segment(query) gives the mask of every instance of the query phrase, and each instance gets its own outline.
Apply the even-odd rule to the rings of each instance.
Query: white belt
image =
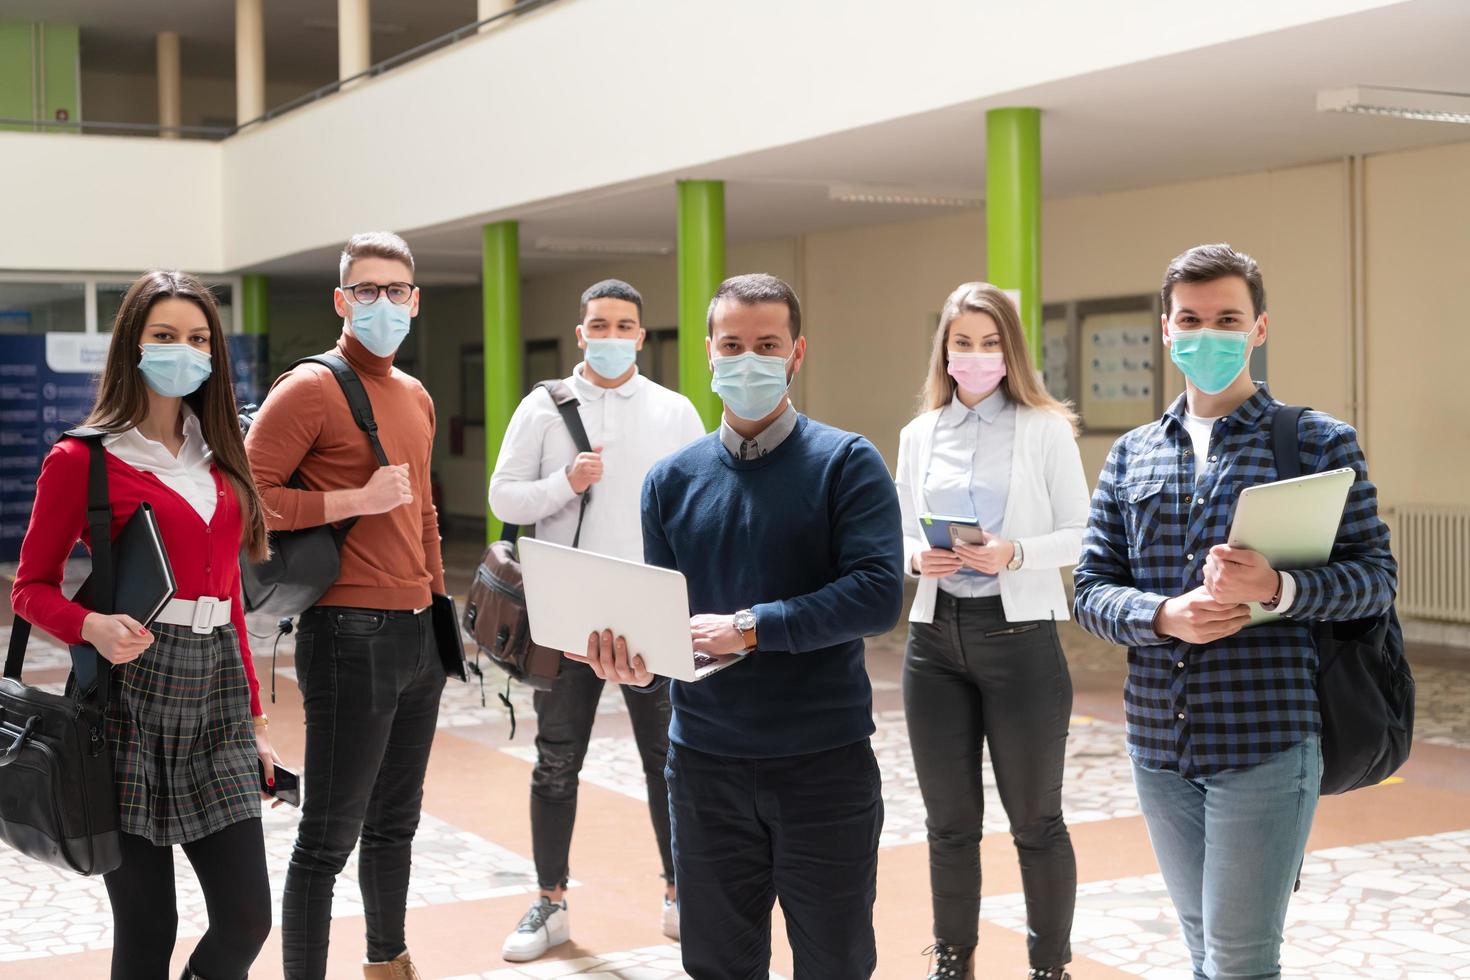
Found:
[[[190,627],[195,634],[210,634],[215,628],[228,624],[231,618],[232,604],[229,598],[202,597],[196,600],[171,599],[154,620],[158,623]]]

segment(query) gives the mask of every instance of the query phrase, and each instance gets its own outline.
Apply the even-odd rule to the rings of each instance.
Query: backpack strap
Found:
[[[1302,475],[1300,461],[1299,420],[1308,407],[1283,405],[1275,414],[1271,427],[1271,443],[1278,480],[1292,479]]]
[[[579,402],[569,385],[559,379],[538,382],[533,388],[545,390],[553,402],[572,438],[578,453],[587,453],[593,450],[579,412]],[[581,495],[578,521],[572,544],[573,549],[579,546],[582,527],[591,495],[591,487]],[[515,542],[521,531],[518,525],[508,524],[503,526],[502,540]]]
[[[380,467],[390,466],[378,434],[378,428],[370,399],[360,378],[345,358],[333,351],[302,358],[292,364],[287,372],[299,366],[310,363],[326,367],[332,374],[344,396],[356,425],[366,433]],[[340,549],[349,533],[360,518],[355,515],[331,530]]]
[[[92,585],[89,595],[92,611],[111,615],[115,596],[111,530],[113,512],[110,501],[105,451],[101,441],[106,431],[89,427],[80,427],[66,431],[62,437],[78,439],[88,444],[89,458],[87,521],[91,537]],[[90,646],[84,644],[71,647],[77,693],[106,702],[112,666]],[[12,628],[3,676],[20,680],[26,647],[32,628],[29,622],[17,615]]]

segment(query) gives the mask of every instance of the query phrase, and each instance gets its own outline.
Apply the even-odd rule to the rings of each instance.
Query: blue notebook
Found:
[[[952,549],[955,541],[953,528],[979,529],[978,518],[929,514],[923,514],[920,518],[925,534],[931,546],[935,548]]]

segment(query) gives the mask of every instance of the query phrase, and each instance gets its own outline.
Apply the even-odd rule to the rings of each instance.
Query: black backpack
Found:
[[[340,549],[358,518],[354,517],[335,527],[329,524],[299,530],[269,532],[270,554],[264,562],[256,564],[241,557],[242,594],[247,612],[261,612],[279,620],[295,617],[314,605],[336,581],[340,572]],[[361,380],[343,357],[332,352],[304,358],[293,363],[287,371],[308,363],[320,364],[330,369],[345,397],[356,423],[367,435],[380,466],[388,466],[389,462],[380,442],[371,404]],[[256,405],[247,405],[238,415],[243,433],[247,435],[259,410]],[[300,488],[299,475],[294,474],[287,485]]]
[[[1414,720],[1415,684],[1405,655],[1401,628],[1394,607],[1377,616],[1362,620],[1314,623],[1313,632],[1319,658],[1316,686],[1322,721],[1321,741],[1323,760],[1321,794],[1333,795],[1380,783],[1400,768],[1410,753]],[[1298,428],[1304,406],[1282,406],[1275,415],[1271,429],[1272,447],[1279,479],[1295,478],[1301,474]]]

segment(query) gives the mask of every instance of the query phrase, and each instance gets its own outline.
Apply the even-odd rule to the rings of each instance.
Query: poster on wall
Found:
[[[16,562],[29,519],[42,460],[63,432],[80,424],[90,412],[95,398],[97,379],[104,365],[111,337],[107,334],[53,333],[41,335],[0,335],[0,562]],[[266,337],[234,335],[228,337],[237,402],[243,404],[259,400],[264,390]]]

